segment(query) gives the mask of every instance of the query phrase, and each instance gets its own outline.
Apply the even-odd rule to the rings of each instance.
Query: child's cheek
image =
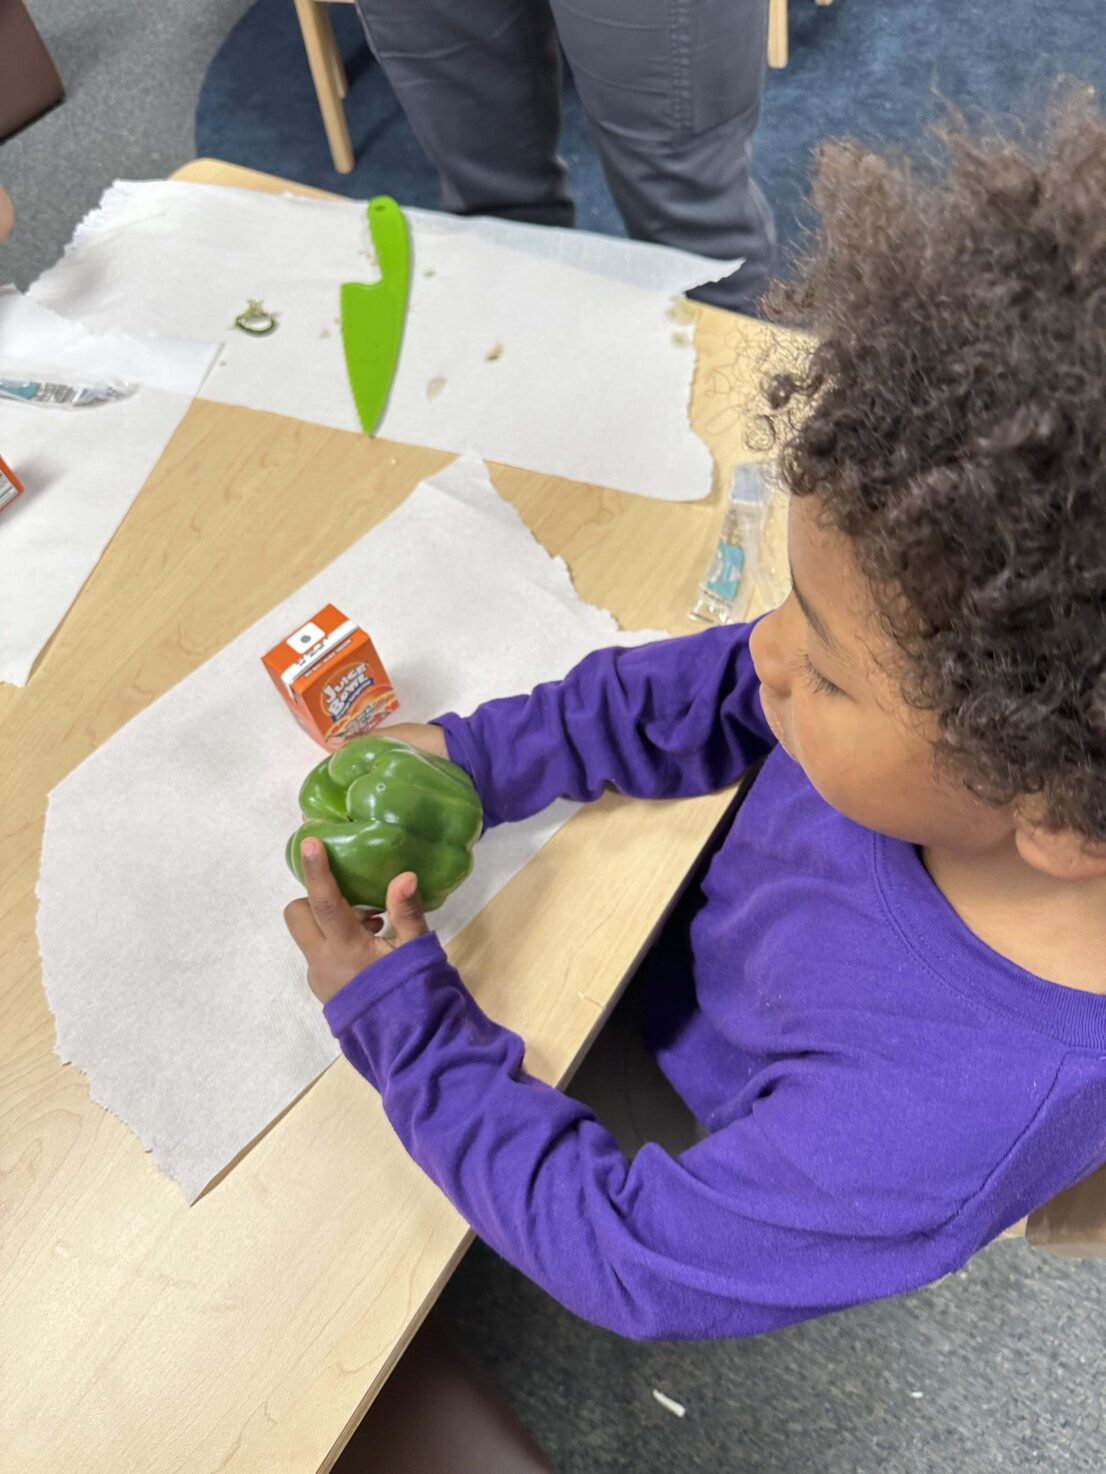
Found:
[[[865,757],[864,746],[841,713],[830,706],[830,698],[801,697],[794,702],[791,738],[788,749],[812,785],[829,804],[847,817],[861,823],[870,823],[871,800],[870,785],[871,777]]]

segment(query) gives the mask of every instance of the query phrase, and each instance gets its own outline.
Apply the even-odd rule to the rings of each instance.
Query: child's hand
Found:
[[[448,750],[444,732],[440,727],[434,724],[410,723],[383,724],[373,729],[368,735],[395,738],[429,754],[448,759]]]
[[[394,951],[396,947],[429,931],[417,891],[417,877],[409,871],[394,878],[387,889],[386,906],[395,930],[395,941],[385,940],[376,935],[382,924],[382,918],[355,911],[341,894],[329,867],[325,846],[317,839],[304,840],[301,852],[307,895],[286,907],[284,917],[290,933],[308,961],[308,983],[316,997],[324,1004],[366,967]]]

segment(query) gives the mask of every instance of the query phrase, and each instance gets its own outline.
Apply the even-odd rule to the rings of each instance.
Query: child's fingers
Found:
[[[304,841],[300,850],[308,901],[314,921],[325,937],[342,938],[356,935],[360,930],[354,911],[342,895],[328,863],[325,847],[319,840],[312,838]]]
[[[415,872],[405,872],[392,879],[387,892],[387,913],[393,925],[397,942],[402,944],[423,934],[429,930],[418,891],[418,880]]]
[[[300,898],[289,904],[284,911],[284,919],[289,932],[297,945],[305,954],[322,940],[322,935],[306,899]]]

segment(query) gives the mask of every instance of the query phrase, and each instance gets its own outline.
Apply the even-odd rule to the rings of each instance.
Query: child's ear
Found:
[[[1070,829],[1045,827],[1024,812],[1015,812],[1015,841],[1019,854],[1026,863],[1057,880],[1078,881],[1106,877],[1106,845],[1089,840]]]

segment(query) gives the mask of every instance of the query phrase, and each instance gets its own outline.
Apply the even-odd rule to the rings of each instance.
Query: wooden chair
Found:
[[[768,63],[771,68],[780,69],[787,67],[789,57],[788,36],[788,0],[769,0],[768,53]],[[831,4],[833,0],[816,0],[817,4],[825,6]]]
[[[348,90],[348,83],[327,8],[327,0],[294,0],[335,170],[340,173],[350,173],[354,166],[354,158],[343,103]],[[772,68],[785,68],[788,61],[788,0],[769,0],[768,63]],[[833,0],[815,0],[820,5],[829,5]],[[331,0],[331,3],[352,3],[352,0]]]
[[[350,173],[354,166],[354,157],[343,102],[348,90],[348,82],[325,0],[294,0],[312,76],[335,169],[338,173]],[[352,3],[352,0],[336,0],[336,3]]]

